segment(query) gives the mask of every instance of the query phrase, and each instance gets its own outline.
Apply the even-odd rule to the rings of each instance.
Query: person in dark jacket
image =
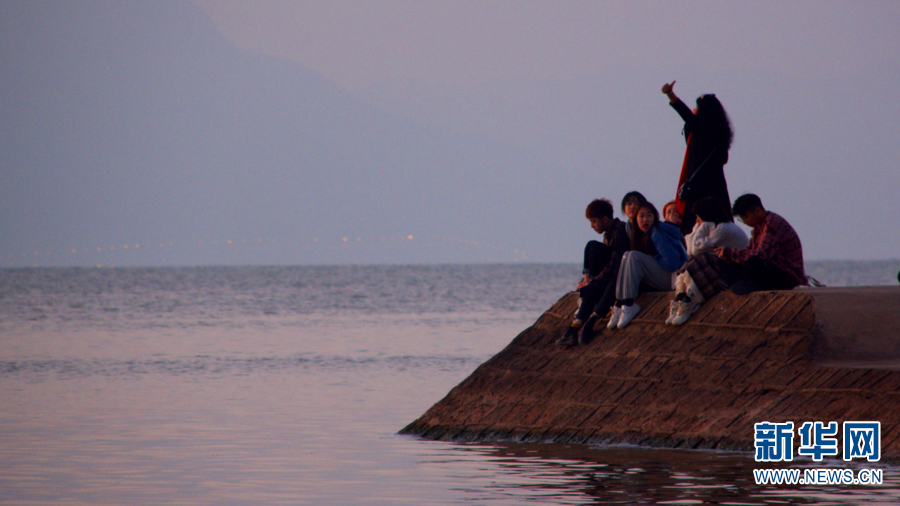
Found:
[[[577,285],[580,297],[579,308],[571,325],[555,343],[559,346],[572,346],[579,343],[586,344],[593,339],[595,323],[608,313],[615,299],[615,285],[622,256],[630,249],[630,242],[626,230],[625,223],[613,217],[613,208],[611,203],[604,199],[596,199],[587,206],[585,213],[592,229],[603,236],[603,242],[593,240],[588,242],[585,248],[583,278]],[[580,328],[581,336],[576,339]]]
[[[686,151],[676,194],[676,198],[682,217],[681,230],[685,235],[691,232],[696,220],[692,210],[693,203],[705,197],[713,197],[724,203],[731,203],[724,174],[724,166],[728,160],[728,154],[733,138],[733,131],[728,117],[723,107],[714,94],[706,94],[697,98],[695,109],[691,110],[674,94],[673,87],[675,82],[663,84],[662,91],[669,99],[671,107],[675,109],[684,121],[683,133],[686,143]]]

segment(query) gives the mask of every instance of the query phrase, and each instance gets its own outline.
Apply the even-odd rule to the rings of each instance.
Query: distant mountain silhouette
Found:
[[[525,201],[501,215],[482,216],[483,203],[500,197],[514,201],[535,161],[509,147],[387,115],[298,64],[242,51],[223,38],[198,7],[183,1],[130,2],[93,0],[73,2],[0,2],[0,212],[0,265],[160,264],[377,262],[511,260],[510,234],[525,225],[521,211],[534,203]],[[357,243],[378,242],[353,254],[341,237]],[[211,246],[228,243],[252,245],[237,253]],[[131,244],[130,257],[107,252]],[[445,251],[463,243],[459,258]],[[408,241],[408,235],[418,235],[421,241]]]

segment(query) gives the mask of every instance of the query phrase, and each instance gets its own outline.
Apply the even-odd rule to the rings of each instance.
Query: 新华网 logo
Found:
[[[866,421],[843,421],[843,430],[841,434],[842,444],[838,441],[838,423],[833,421],[826,424],[820,421],[812,422],[806,421],[796,431],[800,439],[797,454],[819,462],[826,456],[837,456],[841,448],[843,460],[865,459],[870,462],[880,461],[881,439],[880,422]],[[792,461],[794,457],[794,422],[762,422],[754,424],[754,434],[755,460],[759,462],[769,462]]]

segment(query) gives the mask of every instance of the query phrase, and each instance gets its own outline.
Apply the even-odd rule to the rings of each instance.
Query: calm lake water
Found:
[[[350,505],[441,504],[895,504],[900,503],[900,468],[883,466],[885,485],[876,487],[760,487],[753,482],[753,454],[547,444],[453,444],[396,435],[526,327],[578,281],[578,265],[481,265],[475,266],[343,267],[274,267],[0,270],[0,504],[268,505],[273,504]],[[896,284],[900,261],[809,263],[809,274],[832,286]]]

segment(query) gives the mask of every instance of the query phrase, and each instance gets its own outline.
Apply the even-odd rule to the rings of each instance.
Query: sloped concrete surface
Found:
[[[527,329],[402,432],[440,440],[473,441],[503,440],[592,443],[627,443],[663,447],[753,450],[753,423],[793,421],[796,427],[806,421],[880,421],[882,425],[882,454],[888,457],[900,455],[900,371],[892,368],[900,354],[900,287],[764,291],[741,297],[722,292],[711,300],[683,327],[663,325],[672,293],[648,293],[637,300],[644,309],[628,327],[611,331],[604,328],[590,345],[559,349],[553,344],[570,322],[577,303],[577,293],[566,294]],[[870,317],[878,320],[860,328],[851,320]]]

